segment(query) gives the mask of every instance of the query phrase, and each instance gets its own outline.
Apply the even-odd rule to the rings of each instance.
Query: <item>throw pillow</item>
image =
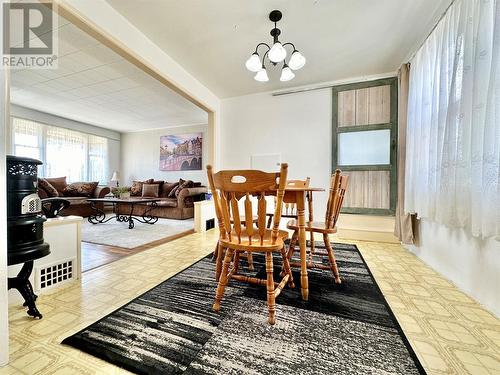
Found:
[[[162,187],[164,183],[164,181],[160,180],[154,180],[150,183],[153,184],[157,184],[158,186],[158,193],[160,196],[161,190],[162,192]]]
[[[43,189],[39,187],[37,190],[38,195],[40,199],[45,199],[49,197],[46,191],[46,190]]]
[[[45,179],[43,178],[38,178],[38,188],[45,191],[47,196],[50,197],[58,197],[59,193],[57,189],[50,183]]]
[[[169,191],[168,197],[171,198],[176,198],[176,191],[178,187],[179,183],[179,182],[175,183],[174,182],[174,186],[170,192]],[[185,180],[180,179],[183,181]]]
[[[67,185],[66,176],[62,177],[52,178],[45,178],[45,180],[49,183],[56,189],[60,196],[64,194],[63,192]]]
[[[94,191],[98,185],[98,182],[77,182],[69,184],[64,191],[64,196],[73,197],[90,197],[93,195]]]
[[[178,185],[178,182],[172,183],[164,182],[161,188],[161,197],[169,197],[170,192]]]
[[[149,184],[153,182],[153,179],[147,179],[149,180],[141,181],[133,181],[130,191],[131,196],[141,196],[142,194],[143,183],[144,185],[145,183]]]
[[[160,185],[160,189],[161,187],[161,185],[165,182],[161,180],[154,180],[150,183],[152,184],[156,184]]]
[[[179,185],[177,187],[175,193],[175,197],[179,197],[178,196],[181,190],[185,188],[189,188],[193,187],[193,181],[189,180],[184,180],[180,179],[179,181]]]
[[[159,184],[143,184],[142,195],[142,197],[148,197],[157,198],[159,195]]]

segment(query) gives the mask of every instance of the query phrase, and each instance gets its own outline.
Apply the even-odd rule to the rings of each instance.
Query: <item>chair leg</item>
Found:
[[[291,239],[289,244],[289,248],[287,254],[288,263],[290,263],[291,260],[294,252],[296,243],[298,239],[298,231],[294,231],[294,232]],[[283,277],[286,273],[285,268],[284,270],[284,265],[283,263],[282,269],[280,275],[281,276]]]
[[[238,273],[240,257],[240,253],[239,251],[235,251],[234,256],[234,264],[233,266],[234,274],[236,274]]]
[[[253,256],[252,252],[247,252],[247,257],[248,267],[250,271],[254,271],[255,270],[253,262]]]
[[[217,259],[219,246],[219,242],[217,242],[214,249],[213,253],[212,260],[213,261]]]
[[[291,270],[291,269],[285,248],[284,247],[281,249],[281,253],[283,261],[283,271],[285,275],[288,274],[289,276],[288,284],[290,288],[295,288],[295,285],[293,281],[293,276]]]
[[[216,261],[216,267],[215,280],[218,281],[219,281],[220,276],[222,269],[222,265],[224,257],[224,250],[221,244],[219,242],[218,244],[217,256]]]
[[[268,321],[269,325],[274,325],[276,320],[275,316],[276,312],[275,297],[274,289],[273,268],[273,259],[272,252],[266,252],[266,262],[267,284],[267,301],[269,314]]]
[[[312,266],[313,262],[313,257],[315,250],[314,233],[313,231],[310,231],[310,242],[309,259],[309,265]]]
[[[325,245],[328,255],[330,266],[334,276],[335,282],[336,284],[340,284],[341,280],[339,274],[338,269],[333,251],[330,241],[329,235],[327,234],[323,234],[324,241]]]
[[[298,232],[299,231],[295,230],[292,236],[289,246],[288,255],[288,259],[289,261],[292,259],[294,251],[295,251],[295,246],[297,242],[298,238]]]
[[[228,282],[228,272],[229,268],[233,255],[233,249],[227,249],[222,270],[222,273],[220,277],[216,291],[215,301],[213,305],[213,311],[219,311],[222,298],[224,294],[225,288]]]

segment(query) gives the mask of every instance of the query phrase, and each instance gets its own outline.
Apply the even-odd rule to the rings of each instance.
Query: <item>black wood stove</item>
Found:
[[[37,166],[43,164],[39,160],[28,158],[12,156],[7,156],[7,214],[8,218],[7,239],[7,257],[8,265],[23,264],[22,268],[17,277],[8,278],[8,289],[15,288],[20,292],[25,301],[24,306],[28,307],[28,315],[38,318],[43,318],[35,305],[36,297],[29,279],[33,269],[33,261],[50,253],[49,245],[43,240],[43,222],[47,220],[42,214],[42,204],[37,192]]]

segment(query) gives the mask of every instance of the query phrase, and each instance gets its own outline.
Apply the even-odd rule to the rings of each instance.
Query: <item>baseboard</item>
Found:
[[[399,243],[399,241],[392,232],[380,231],[354,230],[352,229],[339,229],[339,230],[336,236],[339,240],[354,240],[371,241],[378,242]]]
[[[382,242],[399,243],[399,240],[394,235],[395,216],[389,216],[360,215],[352,214],[341,214],[338,225],[338,232],[337,237],[340,239],[345,239]]]
[[[351,240],[396,243],[401,243],[394,235],[394,228],[395,218],[391,216],[358,215],[352,214],[341,214],[338,223],[338,232],[331,236],[332,240],[341,242]],[[323,241],[323,235],[319,233],[315,233],[314,238],[317,241]],[[282,224],[279,229],[286,229],[286,225]],[[308,241],[310,238],[310,234],[308,231],[307,236]],[[292,231],[288,230],[291,237]]]

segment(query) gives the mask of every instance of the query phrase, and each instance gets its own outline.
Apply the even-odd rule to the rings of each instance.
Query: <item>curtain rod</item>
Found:
[[[324,85],[313,87],[308,88],[296,89],[285,91],[272,93],[271,95],[274,96],[279,96],[297,93],[311,91],[318,90],[326,88],[334,87],[334,85],[330,84],[326,85]]]
[[[297,93],[317,90],[334,87],[340,85],[354,83],[363,82],[380,79],[395,77],[397,74],[397,72],[388,72],[386,73],[369,76],[353,77],[353,78],[335,81],[332,81],[328,83],[324,83],[317,86],[312,86],[293,89],[288,90],[284,91],[279,91],[271,93],[272,96],[279,96]]]
[[[423,46],[427,40],[434,31],[438,25],[447,13],[448,11],[455,2],[457,0],[452,0],[450,4],[447,7],[433,27],[426,37],[419,46],[412,54],[408,60],[409,63],[415,56],[418,52]]]

